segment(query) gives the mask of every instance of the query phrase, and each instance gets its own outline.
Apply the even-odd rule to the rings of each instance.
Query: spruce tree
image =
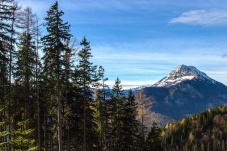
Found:
[[[101,93],[99,89],[97,91],[96,89],[95,108],[95,112],[94,116],[96,124],[97,124],[96,131],[96,132],[98,136],[99,143],[97,148],[99,149],[97,150],[101,150],[105,147],[103,147],[104,143],[104,137],[103,133],[104,131],[104,127],[103,123],[104,125],[103,114],[103,104],[101,96]]]
[[[33,130],[29,133],[27,133],[27,136],[25,135],[26,138],[35,139],[36,134],[34,134],[34,131],[36,123],[34,122],[36,113],[34,112],[36,108],[35,104],[32,102],[35,102],[35,93],[34,89],[35,79],[35,66],[36,62],[34,58],[36,58],[36,52],[34,43],[32,39],[31,35],[24,32],[20,39],[20,45],[17,56],[17,60],[15,64],[14,70],[15,88],[14,99],[14,103],[13,105],[15,114],[14,115],[14,128],[15,130],[23,128],[24,132],[25,131]],[[21,135],[20,133],[15,133],[14,138],[20,137],[21,136],[16,136],[18,135],[16,134]],[[18,123],[26,124],[27,125],[22,125],[20,124],[18,129]]]
[[[109,79],[104,77],[104,69],[101,65],[98,70],[99,75],[100,79],[99,86],[98,90],[96,90],[96,98],[95,103],[96,101],[95,108],[95,118],[97,125],[97,131],[99,138],[99,145],[101,150],[108,150],[108,141],[107,143],[108,135],[108,114],[107,107],[109,100],[108,101],[109,93],[109,87],[106,83],[106,81]]]
[[[47,83],[48,83],[46,87],[47,91],[51,92],[49,98],[47,98],[47,102],[50,102],[47,106],[51,107],[52,113],[56,113],[52,115],[51,116],[52,126],[56,128],[56,126],[52,125],[54,123],[57,123],[58,146],[58,150],[61,151],[62,149],[62,116],[61,118],[62,112],[62,105],[61,107],[63,97],[61,93],[63,81],[62,83],[62,77],[64,73],[62,73],[66,63],[65,62],[64,57],[63,57],[66,51],[69,51],[65,45],[64,43],[68,38],[69,40],[71,36],[69,33],[69,27],[68,23],[64,23],[62,19],[63,12],[59,10],[58,6],[58,2],[56,1],[51,7],[47,13],[48,13],[46,19],[45,17],[46,22],[45,24],[47,31],[47,35],[45,35],[42,39],[42,40],[44,47],[43,51],[44,53],[43,60],[44,66],[43,71],[43,75]],[[57,107],[55,105],[51,105],[56,101]],[[48,111],[47,114],[49,114]],[[57,121],[56,119],[57,116]]]
[[[145,147],[146,149],[144,150],[151,151],[155,150],[157,151],[161,151],[163,150],[162,145],[161,129],[158,126],[157,128],[157,123],[155,122],[153,122],[151,129],[146,139],[146,147]]]
[[[11,92],[11,77],[12,69],[11,71],[12,59],[12,54],[14,50],[13,44],[14,42],[14,37],[13,39],[14,31],[13,27],[14,23],[14,19],[13,15],[15,10],[15,8],[13,4],[13,0],[4,0],[0,1],[0,18],[1,22],[0,27],[0,102],[0,122],[2,122],[1,131],[8,131],[8,137],[4,136],[1,140],[4,149],[8,148],[8,150],[11,150],[10,145],[6,146],[11,140],[11,111],[11,97],[12,99]]]
[[[126,141],[127,147],[130,150],[135,151],[133,150],[138,150],[138,146],[137,143],[139,139],[138,134],[139,136],[139,128],[140,124],[138,120],[137,121],[138,112],[137,114],[137,109],[138,105],[135,100],[135,95],[134,95],[132,90],[130,88],[128,95],[125,110],[124,117],[125,115],[125,124],[124,128],[127,132]]]
[[[110,95],[110,104],[111,102],[110,115],[111,126],[110,133],[110,145],[113,150],[121,149],[122,145],[123,125],[123,118],[124,108],[124,104],[126,100],[124,92],[123,93],[121,82],[119,78],[117,78],[113,87],[112,91]]]
[[[69,51],[66,51],[64,55],[65,67],[63,70],[62,83],[63,81],[62,92],[61,90],[63,97],[64,101],[62,101],[62,111],[63,109],[62,116],[62,121],[63,119],[62,127],[62,131],[67,135],[63,135],[63,148],[70,150],[71,148],[71,144],[75,143],[74,142],[73,138],[75,138],[74,136],[78,134],[75,131],[76,127],[74,123],[75,117],[76,111],[75,113],[75,108],[77,108],[77,104],[76,106],[75,101],[77,98],[77,94],[78,94],[77,90],[74,86],[72,82],[73,78],[74,64],[75,57],[77,57],[76,54],[78,50],[75,48],[75,44],[76,40],[74,37],[74,39],[66,40],[66,46]]]
[[[96,124],[94,118],[94,107],[95,103],[93,99],[93,88],[96,88],[98,85],[99,75],[97,70],[97,66],[93,65],[94,64],[90,62],[90,58],[92,57],[90,45],[86,38],[84,37],[80,44],[83,48],[79,51],[78,56],[79,63],[76,67],[74,76],[75,76],[76,85],[78,86],[78,90],[80,91],[80,96],[81,96],[78,101],[82,103],[78,105],[78,108],[82,109],[82,112],[81,110],[79,111],[81,116],[83,125],[79,125],[78,125],[80,130],[82,126],[83,134],[83,150],[90,150],[95,148],[93,147],[97,145],[97,136],[95,132],[96,126]]]

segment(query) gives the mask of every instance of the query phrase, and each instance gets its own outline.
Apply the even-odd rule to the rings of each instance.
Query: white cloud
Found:
[[[29,7],[28,6],[32,8],[34,12],[38,14],[39,16],[40,14],[42,18],[43,16],[41,15],[45,14],[45,16],[48,9],[49,11],[50,6],[53,5],[54,1],[50,0],[52,1],[38,0],[17,0],[18,4],[25,8],[25,7]]]
[[[227,11],[215,11],[197,10],[193,10],[191,11],[185,12],[179,17],[171,19],[169,23],[178,23],[194,25],[211,26],[220,26],[227,25]]]
[[[156,79],[154,80],[149,80],[151,81],[147,80],[147,81],[145,80],[132,81],[122,80],[120,76],[119,78],[120,78],[123,89],[129,89],[138,87],[143,86],[150,86],[159,80]],[[116,77],[115,79],[107,81],[107,84],[111,89],[115,83]]]

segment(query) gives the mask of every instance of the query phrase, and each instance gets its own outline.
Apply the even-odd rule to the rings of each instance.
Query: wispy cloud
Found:
[[[192,50],[187,50],[185,47],[183,51],[180,49],[174,53],[171,50],[170,52],[156,51],[152,47],[146,48],[148,50],[143,50],[141,46],[134,43],[130,45],[124,43],[119,46],[114,45],[112,46],[96,46],[92,48],[94,56],[93,61],[95,64],[102,65],[106,70],[106,75],[110,80],[108,84],[112,85],[116,77],[119,77],[122,81],[124,87],[134,87],[144,85],[151,85],[153,84],[165,76],[175,67],[181,64],[196,66],[200,70],[208,74],[212,78],[224,83],[227,84],[225,78],[227,74],[227,68],[222,65],[227,64],[227,60],[220,57],[223,53],[222,51],[219,52],[206,49],[196,48]],[[139,52],[134,50],[142,50]],[[127,49],[132,50],[127,52]]]
[[[150,86],[154,83],[158,81],[156,80],[149,80],[151,81],[147,80],[149,81],[143,80],[133,81],[121,80],[121,77],[119,77],[121,81],[121,83],[123,87],[123,89],[127,89],[134,88],[142,86]],[[116,79],[111,80],[107,81],[106,85],[107,84],[111,89],[113,87]]]
[[[227,25],[227,11],[216,11],[198,10],[193,10],[191,11],[190,11],[182,13],[180,17],[174,18],[169,21],[169,23],[178,23],[194,25],[211,26],[222,26]]]
[[[23,6],[24,7],[28,7],[28,6],[32,8],[34,12],[38,14],[38,15],[42,14],[46,14],[47,11],[54,2],[54,1],[37,0],[17,0],[18,4]]]

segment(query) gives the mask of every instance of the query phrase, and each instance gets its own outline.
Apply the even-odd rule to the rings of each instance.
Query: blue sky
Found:
[[[105,68],[105,74],[109,79],[108,83],[110,87],[118,76],[121,80],[124,88],[135,87],[143,85],[151,85],[167,75],[172,69],[181,64],[190,65],[194,66],[205,73],[212,78],[227,85],[227,1],[223,0],[143,0],[58,0],[60,9],[64,11],[64,20],[71,24],[71,33],[78,39],[78,43],[85,36],[91,43],[93,57],[92,60],[94,64],[101,65]],[[19,4],[32,7],[34,12],[38,14],[41,22],[46,15],[46,12],[55,1],[53,0],[18,0]]]

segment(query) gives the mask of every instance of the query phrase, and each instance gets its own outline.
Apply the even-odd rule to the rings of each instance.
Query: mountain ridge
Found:
[[[145,92],[146,97],[153,97],[155,101],[153,103],[152,107],[149,109],[151,113],[155,113],[160,114],[169,118],[176,121],[193,114],[195,114],[208,109],[218,106],[227,104],[227,86],[209,77],[204,73],[196,68],[191,66],[180,65],[172,70],[167,76],[152,86],[150,87],[145,87],[141,89]],[[180,78],[184,77],[188,77],[193,75],[193,78],[186,78],[180,79]],[[169,79],[174,82],[168,82]],[[174,80],[178,79],[180,80]]]

